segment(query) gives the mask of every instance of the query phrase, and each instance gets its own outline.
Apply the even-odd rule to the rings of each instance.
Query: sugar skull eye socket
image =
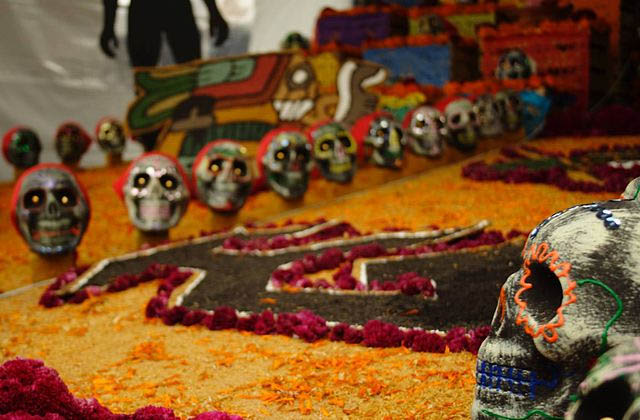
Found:
[[[323,151],[328,151],[332,149],[333,148],[333,144],[331,141],[327,140],[325,141],[323,141],[320,145],[320,150]]]
[[[423,128],[427,126],[428,125],[426,121],[424,119],[420,119],[418,118],[415,123],[415,127],[419,128]]]
[[[209,165],[209,170],[215,174],[222,170],[223,166],[223,160],[221,159],[215,159],[211,161]]]
[[[278,161],[282,161],[286,159],[288,157],[288,153],[289,154],[287,149],[281,149],[275,152],[275,159]]]
[[[23,202],[24,208],[31,209],[39,207],[43,205],[45,201],[45,192],[41,189],[36,189],[28,192],[24,195]]]
[[[457,125],[458,124],[461,122],[461,114],[457,113],[459,114],[456,114],[451,117],[451,121],[452,123]]]
[[[133,186],[136,188],[144,188],[148,184],[150,179],[149,175],[145,173],[141,173],[141,174],[136,175],[134,179]]]
[[[71,207],[76,205],[77,201],[76,194],[71,188],[63,188],[53,191],[53,193],[59,203],[65,206]]]
[[[171,175],[167,174],[164,175],[160,177],[160,182],[163,187],[168,190],[174,190],[178,187],[178,183],[176,179],[176,178]]]
[[[350,138],[348,136],[344,135],[343,135],[339,137],[339,139],[340,141],[345,148],[348,149],[352,146],[352,142]]]
[[[471,122],[475,122],[477,120],[477,116],[475,112],[470,112],[469,114],[469,118]]]
[[[248,169],[246,163],[242,161],[236,160],[233,163],[233,171],[234,175],[239,176],[244,176],[248,173]]]

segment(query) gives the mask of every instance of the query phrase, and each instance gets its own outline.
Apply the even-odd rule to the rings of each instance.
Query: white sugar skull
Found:
[[[446,124],[446,120],[443,114],[435,108],[428,106],[420,106],[411,112],[405,122],[405,130],[408,134],[410,148],[418,155],[430,157],[436,157],[443,153],[444,146],[444,142],[448,135]]]
[[[125,147],[126,137],[123,126],[117,119],[111,117],[107,117],[100,120],[96,126],[95,133],[98,144],[103,151],[112,155],[121,155]]]
[[[500,115],[500,110],[498,105],[491,94],[485,94],[487,95],[482,95],[476,98],[473,109],[477,116],[478,125],[480,134],[485,137],[496,137],[501,135],[504,131],[503,124]]]
[[[328,180],[341,183],[346,183],[351,181],[356,171],[356,162],[358,146],[351,134],[340,124],[336,122],[330,122],[310,129],[310,134],[313,144],[312,150],[314,159],[322,175]]]
[[[297,199],[302,197],[307,190],[309,177],[313,163],[311,159],[311,148],[304,133],[293,129],[276,129],[266,135],[262,145],[265,154],[259,155],[259,161],[268,185],[278,194],[287,199]]]
[[[446,125],[449,135],[449,139],[452,145],[457,148],[465,151],[472,150],[476,147],[478,134],[478,127],[477,116],[473,108],[473,103],[468,99],[463,97],[446,100],[438,105],[445,115]]]
[[[640,335],[640,205],[637,200],[614,200],[606,202],[576,206],[555,214],[544,221],[530,233],[523,252],[523,264],[520,270],[510,276],[502,287],[490,334],[480,348],[477,364],[475,399],[472,409],[474,419],[505,418],[524,418],[536,413],[545,416],[562,417],[579,384],[585,377],[594,359],[613,346],[627,338]]]
[[[495,102],[498,106],[499,114],[504,128],[508,131],[515,131],[520,128],[521,122],[522,104],[518,94],[511,90],[504,90],[496,93],[494,97]]]
[[[378,113],[370,117],[364,116],[364,143],[370,150],[371,160],[378,166],[397,169],[401,167],[405,143],[406,143],[404,132],[401,127],[390,114],[382,113]],[[356,122],[354,128],[358,126],[360,122]],[[354,133],[354,138],[359,134]]]
[[[600,356],[596,364],[589,372],[586,378],[579,386],[577,395],[565,417],[568,420],[606,419],[638,420],[640,416],[640,337],[634,337],[623,342]]]
[[[130,219],[137,228],[145,232],[164,232],[177,225],[186,211],[190,197],[190,193],[186,178],[182,169],[178,162],[160,153],[150,152],[133,161],[128,170],[124,175],[122,187],[123,198],[127,208]]]
[[[245,147],[233,141],[227,140],[222,140],[211,143],[203,148],[196,158],[193,167],[193,176],[199,200],[205,204],[214,211],[223,212],[233,212],[239,210],[244,204],[251,190],[252,184],[252,175]]]
[[[31,249],[36,253],[46,255],[63,254],[74,250],[80,242],[87,227],[90,216],[89,201],[79,182],[69,170],[61,165],[49,164],[40,164],[27,171],[17,182],[14,188],[12,208],[12,221]]]

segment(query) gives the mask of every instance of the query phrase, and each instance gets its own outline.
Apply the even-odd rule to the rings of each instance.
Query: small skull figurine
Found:
[[[485,137],[496,137],[502,135],[504,131],[504,129],[500,115],[500,110],[498,105],[491,94],[485,94],[476,98],[473,109],[477,116],[480,134]]]
[[[499,58],[498,66],[495,71],[495,75],[497,79],[527,79],[536,73],[536,64],[534,60],[523,51],[517,48],[508,51]]]
[[[117,192],[123,199],[127,208],[130,219],[137,228],[144,232],[165,232],[172,227],[176,226],[186,211],[191,196],[187,177],[179,163],[173,158],[157,152],[149,152],[135,159],[114,186]]]
[[[421,106],[408,113],[405,117],[403,126],[409,137],[409,144],[414,153],[423,156],[432,157],[436,157],[442,154],[444,147],[444,141],[448,135],[446,127],[446,120],[443,114],[435,108],[428,106]]]
[[[323,176],[328,180],[340,183],[347,183],[351,181],[356,171],[356,161],[358,149],[358,145],[351,135],[340,123],[334,122],[323,122],[309,128],[309,135],[312,140],[313,157]]]
[[[121,155],[124,149],[126,138],[123,126],[117,119],[110,117],[106,117],[101,120],[98,123],[95,130],[95,134],[98,144],[103,151],[111,155]]]
[[[55,136],[55,148],[58,155],[63,163],[70,166],[77,165],[82,157],[88,149],[91,142],[91,138],[87,132],[78,124],[74,122],[66,122],[57,129]]]
[[[44,255],[54,255],[67,253],[73,251],[81,240],[90,219],[90,210],[89,201],[83,187],[70,170],[62,165],[46,163],[35,166],[27,170],[17,181],[13,191],[11,216],[13,224],[25,240],[32,251]]]
[[[352,128],[352,135],[360,144],[364,144],[370,151],[371,160],[377,165],[382,167],[398,169],[402,166],[403,149],[406,142],[404,132],[398,123],[394,119],[392,115],[384,112],[376,112],[364,116],[358,119]]]
[[[4,135],[2,144],[4,156],[6,160],[17,168],[22,169],[26,169],[38,164],[40,153],[42,148],[40,140],[37,134],[32,130],[26,127],[18,126],[11,129]]]
[[[605,419],[636,420],[640,418],[640,337],[635,337],[619,344],[599,357],[598,361],[578,388],[577,399],[570,407],[565,416],[567,420]]]
[[[452,145],[460,150],[467,151],[473,150],[477,146],[478,130],[478,125],[477,116],[473,108],[473,104],[469,99],[462,97],[454,97],[445,99],[438,103],[437,107],[445,115],[447,130],[449,134],[448,138]]]
[[[277,128],[267,133],[263,138],[260,145],[257,158],[261,176],[274,191],[285,199],[300,199],[307,190],[310,172],[313,164],[311,157],[311,147],[304,133],[294,128]]]
[[[502,287],[490,334],[479,350],[477,365],[475,396],[472,412],[473,419],[525,418],[535,413],[558,417],[564,414],[581,381],[585,378],[594,359],[623,340],[640,335],[640,201],[624,199],[576,206],[555,214],[545,220],[530,233],[524,249],[522,267],[508,278]]]
[[[515,131],[520,128],[521,122],[522,105],[518,94],[511,90],[504,90],[498,92],[494,95],[494,99],[498,106],[499,114],[504,128],[508,131]]]
[[[229,140],[220,140],[211,143],[204,147],[198,154],[195,159],[192,172],[198,198],[203,203],[207,205],[211,210],[219,212],[234,212],[239,210],[244,204],[251,190],[252,184],[252,176],[247,155],[246,148],[236,142]]]

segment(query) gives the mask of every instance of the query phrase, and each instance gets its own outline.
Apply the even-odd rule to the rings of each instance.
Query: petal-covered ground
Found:
[[[172,408],[183,417],[217,409],[251,418],[300,418],[303,413],[311,418],[352,416],[362,418],[468,418],[473,396],[475,357],[469,353],[415,353],[403,348],[377,349],[322,340],[312,344],[282,336],[262,336],[234,331],[211,331],[203,327],[167,327],[158,320],[145,319],[144,308],[158,286],[152,282],[118,293],[92,298],[81,304],[45,309],[36,305],[45,286],[39,286],[12,297],[0,299],[0,363],[18,357],[37,358],[58,371],[76,397],[96,398],[112,411],[129,413],[150,404]],[[248,220],[314,220],[320,217],[345,219],[362,231],[377,231],[394,226],[416,230],[435,225],[445,227],[468,225],[480,219],[491,219],[492,228],[507,232],[513,229],[528,231],[548,215],[574,204],[616,198],[618,194],[568,192],[545,184],[507,184],[500,181],[478,182],[461,177],[461,168],[470,161],[435,168],[426,173],[327,201],[317,179],[312,205],[275,217],[274,213],[290,206],[269,192],[254,196],[236,219],[210,215],[207,210],[193,204],[179,226],[171,232],[171,238],[182,238]],[[116,200],[110,185],[123,168],[111,168],[79,174],[89,191],[95,209],[91,225],[78,252],[78,263],[85,264],[135,249],[150,238],[141,238],[128,222],[123,205]],[[0,290],[7,290],[60,273],[69,265],[70,259],[43,260],[31,254],[8,222],[10,185],[0,186],[0,227]],[[535,142],[536,146],[550,151],[597,147],[603,144],[640,145],[640,137],[559,139]],[[496,159],[500,152],[493,151],[470,160]],[[381,180],[384,173],[371,171]]]

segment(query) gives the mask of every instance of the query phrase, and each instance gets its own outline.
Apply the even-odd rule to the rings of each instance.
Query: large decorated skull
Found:
[[[341,183],[346,183],[351,181],[356,171],[356,162],[358,147],[357,143],[348,131],[340,124],[336,122],[323,122],[309,128],[309,135],[312,141],[313,157],[322,175],[328,180]]]
[[[448,135],[446,127],[446,120],[444,116],[438,109],[428,106],[420,106],[407,114],[403,124],[405,131],[409,137],[409,144],[414,153],[423,156],[432,157],[436,157],[443,153],[444,146],[444,142]]]
[[[112,155],[121,155],[125,146],[126,136],[122,124],[116,119],[112,117],[106,117],[101,119],[96,126],[95,134],[99,147],[105,152]]]
[[[453,97],[442,100],[437,106],[444,115],[446,120],[446,125],[449,135],[449,139],[452,145],[457,148],[465,151],[472,150],[476,147],[478,135],[478,125],[477,116],[473,108],[473,104],[469,99],[462,97]]]
[[[498,107],[500,117],[503,127],[508,131],[515,131],[520,127],[521,123],[522,104],[518,94],[511,90],[503,90],[498,92],[494,96],[494,100]]]
[[[311,147],[304,133],[294,128],[280,128],[269,131],[262,139],[257,156],[261,177],[276,193],[287,199],[297,199],[302,197],[307,190],[310,172],[313,164],[311,157]]]
[[[563,415],[580,382],[584,379],[593,361],[606,350],[625,339],[640,334],[640,203],[636,200],[614,200],[605,202],[576,206],[552,215],[531,232],[523,250],[523,265],[503,285],[489,336],[482,345],[478,354],[475,396],[472,413],[474,419],[505,418],[527,418],[534,414],[549,418],[558,418]]]
[[[2,147],[5,159],[19,169],[26,169],[38,164],[40,153],[42,148],[40,140],[37,134],[32,130],[26,127],[18,126],[9,130],[3,137]]]
[[[62,162],[66,165],[76,165],[88,149],[91,142],[91,138],[87,132],[77,123],[73,122],[66,122],[59,126],[55,135],[54,143],[56,151]]]
[[[496,102],[491,94],[485,94],[477,97],[474,103],[474,112],[476,113],[480,134],[485,137],[497,137],[504,133],[504,129],[500,114],[500,110],[497,102]]]
[[[89,200],[82,186],[70,170],[61,165],[48,163],[35,166],[26,171],[18,180],[15,185],[12,198],[11,216],[13,224],[29,246],[31,250],[39,254],[48,255],[63,254],[74,250],[80,242],[89,222],[90,214]]]
[[[371,160],[377,165],[383,167],[396,169],[402,167],[403,150],[406,142],[404,132],[399,124],[395,120],[391,114],[384,112],[376,112],[364,116],[357,120],[351,131],[353,136],[358,143],[364,144],[368,151]]]
[[[187,178],[180,164],[173,158],[157,152],[149,152],[135,159],[114,186],[117,192],[123,199],[127,208],[130,220],[140,230],[144,232],[164,232],[173,227],[178,223],[186,211],[191,195]]]
[[[198,198],[203,203],[207,205],[211,210],[219,212],[233,212],[239,210],[244,204],[252,188],[252,175],[245,147],[236,142],[229,140],[220,140],[209,144],[202,149],[196,157],[193,167],[192,172]]]
[[[576,400],[571,406],[565,417],[568,420],[613,419],[628,420],[640,420],[640,337],[634,337],[616,346],[602,355],[578,388]]]

